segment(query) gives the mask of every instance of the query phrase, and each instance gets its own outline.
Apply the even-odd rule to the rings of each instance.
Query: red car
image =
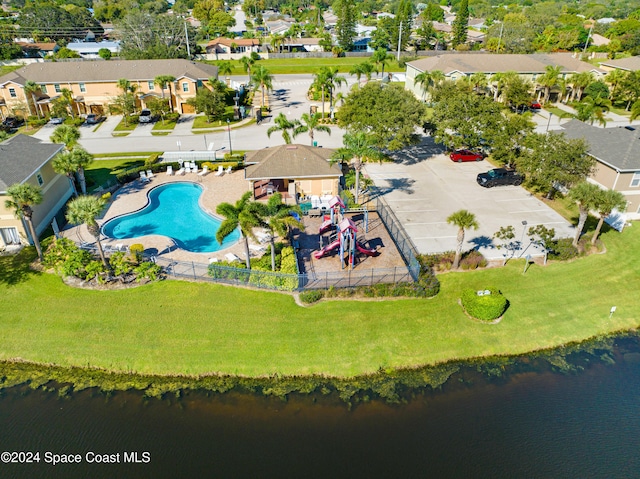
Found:
[[[450,159],[455,162],[462,162],[479,161],[483,160],[484,156],[480,153],[469,150],[462,149],[453,151],[450,155]]]
[[[541,103],[533,101],[535,102],[531,102],[530,107],[531,110],[539,110],[542,108]]]

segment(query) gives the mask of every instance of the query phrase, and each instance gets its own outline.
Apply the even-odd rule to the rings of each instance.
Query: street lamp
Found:
[[[229,142],[230,150],[230,155],[233,155],[232,145],[231,142],[230,125],[230,121],[227,117],[228,133]]]
[[[524,236],[526,231],[526,227],[528,223],[526,220],[523,220],[522,222],[523,228],[521,240],[521,250],[523,246]]]

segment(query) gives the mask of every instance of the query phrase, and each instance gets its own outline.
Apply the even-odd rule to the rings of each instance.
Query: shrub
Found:
[[[74,117],[67,117],[64,122],[64,124],[73,126],[78,127],[82,126],[84,124],[85,120],[84,118],[80,117],[72,118]]]
[[[156,163],[160,157],[160,153],[156,153],[151,155],[145,160],[145,166],[148,167]]]
[[[468,270],[486,267],[487,262],[483,255],[479,251],[475,250],[472,250],[467,253],[463,255],[460,264],[461,269]]]
[[[75,276],[85,280],[87,275],[86,268],[93,258],[90,253],[79,248],[70,240],[65,238],[61,238],[50,244],[45,254],[43,263],[45,267],[52,268],[59,274],[65,276]]]
[[[133,271],[136,276],[136,282],[139,282],[144,279],[148,279],[152,281],[159,279],[162,270],[160,266],[152,262],[147,261],[139,264]]]
[[[129,251],[131,255],[131,257],[134,261],[139,262],[142,260],[144,250],[144,246],[141,244],[133,244],[129,247]]]
[[[176,112],[171,112],[166,114],[165,115],[165,120],[169,122],[176,122],[179,120],[180,116],[180,114]]]
[[[123,252],[115,252],[109,257],[109,262],[113,270],[113,272],[116,276],[120,276],[128,274],[133,271],[133,266]]]
[[[552,245],[550,249],[549,258],[557,260],[564,261],[574,258],[580,255],[579,250],[573,246],[571,238],[563,238],[558,240]]]
[[[478,295],[476,291],[470,289],[464,290],[461,296],[461,304],[469,315],[477,319],[485,321],[491,321],[498,318],[504,313],[507,308],[508,304],[507,300],[497,288],[488,288],[489,294]]]
[[[90,281],[95,279],[98,283],[103,284],[106,282],[106,269],[104,265],[101,261],[97,260],[92,260],[86,265],[85,270],[85,279]]]
[[[102,195],[101,196],[102,199],[106,201],[109,201],[111,198],[111,192],[107,192]]]
[[[321,290],[311,290],[302,292],[299,296],[301,301],[306,304],[310,304],[314,303],[318,301],[324,297],[324,292]]]

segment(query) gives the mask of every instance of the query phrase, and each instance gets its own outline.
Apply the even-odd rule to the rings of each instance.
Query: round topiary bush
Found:
[[[508,304],[507,300],[497,288],[490,288],[482,291],[477,291],[469,289],[462,292],[461,299],[461,303],[466,312],[472,317],[482,321],[492,321],[500,317],[504,313],[507,308]]]

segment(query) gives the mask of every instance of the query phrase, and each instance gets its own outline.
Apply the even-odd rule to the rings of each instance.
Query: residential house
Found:
[[[40,91],[35,95],[39,115],[47,115],[51,101],[60,96],[64,88],[72,92],[73,103],[72,108],[75,113],[82,114],[92,113],[104,114],[116,96],[123,94],[117,85],[118,79],[126,79],[136,86],[139,106],[144,108],[146,99],[153,97],[169,96],[169,88],[163,90],[153,82],[156,77],[164,75],[172,76],[176,79],[170,89],[171,99],[174,110],[183,113],[194,113],[193,107],[187,104],[187,100],[194,97],[198,88],[206,84],[209,78],[217,78],[219,70],[216,66],[198,63],[182,59],[168,60],[136,60],[49,62],[30,64],[0,77],[0,111],[5,115],[21,114],[26,117],[31,109],[31,96],[25,94],[24,87],[28,80],[40,85]]]
[[[260,52],[260,40],[256,38],[231,38],[219,37],[209,42],[206,47],[206,54],[236,54],[249,55],[253,52]]]
[[[600,63],[600,67],[604,70],[608,72],[616,69],[626,71],[635,71],[640,70],[640,56],[634,56],[625,58],[613,60],[607,60]]]
[[[54,42],[16,42],[16,44],[20,46],[23,52],[23,55],[28,58],[44,58],[55,53],[59,49],[58,45]]]
[[[265,21],[264,24],[267,28],[268,34],[274,35],[283,34],[290,29],[292,25],[296,23],[294,19],[280,19],[276,20],[270,21]]]
[[[317,52],[321,52],[324,50],[320,44],[321,38],[298,38],[294,37],[285,39],[283,46],[283,50],[288,52],[291,51]]]
[[[285,198],[293,199],[315,195],[339,195],[340,179],[342,172],[338,164],[332,164],[329,159],[335,150],[294,144],[268,148],[247,153],[246,158],[245,178],[251,183],[251,190],[254,194],[254,198],[260,198],[271,192],[278,191],[284,194]]]
[[[37,234],[41,234],[51,223],[56,214],[61,211],[67,200],[72,196],[73,191],[68,178],[55,172],[52,166],[52,159],[63,150],[65,145],[46,143],[27,135],[18,134],[0,144],[0,249],[13,245],[33,243],[28,228],[23,220],[15,216],[14,211],[5,207],[5,200],[9,199],[7,189],[14,184],[28,183],[41,188],[43,193],[43,202],[33,206],[33,223]]]
[[[111,41],[93,42],[86,41],[84,42],[71,42],[67,44],[67,48],[79,54],[82,58],[91,59],[95,59],[100,58],[99,53],[100,49],[107,49],[116,57],[120,51],[120,41]]]
[[[604,77],[605,71],[579,59],[570,53],[508,54],[470,53],[453,53],[433,56],[414,61],[407,64],[407,74],[405,87],[412,92],[419,98],[423,97],[422,86],[415,83],[414,79],[419,73],[441,70],[447,79],[454,80],[469,76],[479,72],[484,73],[489,77],[500,72],[515,71],[525,80],[535,84],[537,78],[545,73],[546,66],[561,66],[561,77],[564,79],[575,73],[592,72],[596,78]]]
[[[588,180],[603,188],[612,189],[621,192],[627,200],[626,219],[633,220],[640,220],[640,154],[640,130],[632,126],[609,128],[601,128],[590,125],[577,120],[572,120],[562,125],[563,131],[568,138],[574,139],[578,138],[586,140],[589,145],[589,154],[597,160],[597,167]]]

